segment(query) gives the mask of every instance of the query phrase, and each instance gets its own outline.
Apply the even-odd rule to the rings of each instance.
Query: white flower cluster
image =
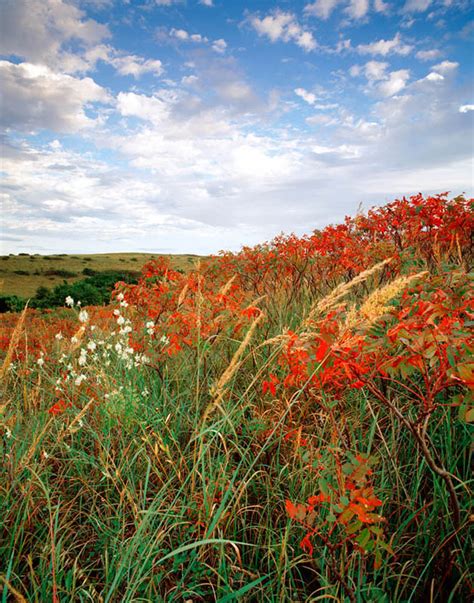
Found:
[[[36,362],[37,362],[37,365],[41,367],[44,366],[45,362],[44,357],[44,352],[40,351],[40,354]]]
[[[147,331],[148,335],[153,335],[155,330],[155,323],[152,321],[148,321],[145,326]]]
[[[80,311],[78,317],[80,322],[83,323],[87,323],[89,319],[89,315],[87,311],[83,309],[83,310]]]

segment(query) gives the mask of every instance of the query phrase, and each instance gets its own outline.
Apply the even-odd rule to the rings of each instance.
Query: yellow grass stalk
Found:
[[[74,334],[71,340],[71,344],[70,349],[71,352],[77,349],[80,345],[86,331],[86,325],[82,325]]]
[[[177,308],[179,308],[183,302],[186,296],[189,287],[187,282],[180,293],[177,303]]]
[[[225,295],[229,290],[237,275],[233,275],[223,286],[219,291],[218,295]]]
[[[22,331],[23,325],[25,320],[27,309],[27,304],[26,304],[16,324],[11,337],[9,344],[8,350],[1,368],[0,369],[0,379],[4,380],[7,373],[8,369],[11,364],[13,356],[15,349],[18,344]]]
[[[18,465],[18,472],[25,468],[31,460],[35,453],[39,444],[49,428],[53,421],[54,417],[50,417],[39,434],[35,438],[27,452],[20,461]]]
[[[428,272],[424,271],[408,276],[402,276],[372,292],[366,299],[361,306],[359,312],[361,319],[371,324],[384,314],[388,312],[389,308],[386,303],[394,298],[406,289],[413,282],[426,276]]]
[[[313,305],[306,320],[312,320],[321,314],[335,307],[340,301],[344,297],[357,285],[367,280],[371,276],[380,270],[393,259],[389,258],[362,272],[347,283],[341,283],[326,296]]]
[[[235,353],[230,363],[226,369],[222,374],[216,385],[212,388],[211,393],[213,400],[213,404],[221,403],[225,387],[232,378],[239,367],[241,363],[241,358],[243,353],[249,344],[255,330],[265,315],[262,312],[252,323],[245,337],[242,341]]]
[[[85,415],[92,404],[93,404],[94,400],[92,397],[89,402],[85,405],[75,417],[66,430],[66,432],[73,433],[74,433],[80,429],[80,427],[75,427],[75,426]]]
[[[20,592],[13,587],[3,574],[0,574],[0,582],[4,584],[6,588],[10,591],[15,598],[15,600],[19,603],[27,603],[27,601]]]

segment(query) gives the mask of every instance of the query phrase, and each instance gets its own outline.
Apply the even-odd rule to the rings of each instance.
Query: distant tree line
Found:
[[[138,281],[140,273],[135,271],[96,271],[86,267],[83,271],[86,278],[70,283],[64,282],[51,289],[42,285],[38,288],[34,297],[29,299],[29,308],[45,309],[64,306],[66,297],[70,296],[75,300],[81,301],[82,305],[103,305],[109,303],[112,290],[117,282],[121,281],[132,284]],[[18,312],[24,308],[28,299],[15,295],[0,295],[0,312]]]

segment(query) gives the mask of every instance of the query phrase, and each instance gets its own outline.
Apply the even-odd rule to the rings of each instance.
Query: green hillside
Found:
[[[39,286],[44,286],[50,288],[62,283],[66,280],[68,283],[83,279],[87,273],[87,269],[99,272],[107,270],[128,271],[139,271],[145,263],[160,256],[162,254],[122,253],[105,254],[69,255],[65,254],[55,255],[33,255],[25,254],[0,256],[0,293],[8,295],[16,295],[20,297],[27,297],[34,296]],[[183,254],[181,255],[170,255],[173,267],[185,270],[189,269],[200,256]]]

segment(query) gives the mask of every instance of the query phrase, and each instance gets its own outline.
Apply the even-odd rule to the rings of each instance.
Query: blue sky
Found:
[[[367,207],[404,195],[448,191],[473,195],[473,4],[468,0],[260,0],[1,0],[0,68],[2,83],[1,117],[2,137],[2,253],[135,251],[209,253],[267,240],[280,232],[304,234]]]

